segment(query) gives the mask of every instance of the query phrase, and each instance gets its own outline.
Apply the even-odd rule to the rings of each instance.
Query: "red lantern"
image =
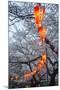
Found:
[[[46,37],[46,28],[42,27],[41,26],[38,30],[39,36],[41,41],[44,42]]]
[[[34,7],[34,13],[35,19],[35,23],[37,27],[40,25],[40,9],[39,5],[38,5]]]
[[[41,27],[42,22],[44,18],[45,12],[45,8],[40,7],[42,6],[36,5],[34,8],[34,13],[35,19],[35,23],[37,27]]]

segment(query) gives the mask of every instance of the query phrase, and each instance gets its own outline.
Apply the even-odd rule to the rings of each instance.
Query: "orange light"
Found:
[[[32,71],[33,75],[35,75],[37,71],[37,68],[35,66]]]
[[[46,28],[43,28],[42,26],[42,31],[40,28],[39,36],[43,43],[45,41],[46,35]]]
[[[38,27],[38,33],[42,32],[43,28],[42,26],[40,27]]]
[[[37,27],[42,26],[42,22],[44,18],[45,12],[45,7],[42,7],[38,5],[37,4],[34,8],[34,13],[35,19],[35,23]]]
[[[36,5],[34,8],[34,13],[35,19],[35,23],[37,27],[41,26],[40,17],[40,9],[39,5]]]
[[[41,18],[37,16],[36,18],[35,16],[35,23],[37,27],[41,26],[40,19]]]
[[[24,75],[24,79],[27,80],[30,78],[31,78],[32,74],[30,71],[26,72]]]
[[[12,80],[15,78],[11,77],[11,81]]]
[[[45,63],[46,61],[46,53],[43,53],[42,55],[42,59]]]
[[[17,74],[15,77],[15,80],[19,80],[19,76]]]
[[[42,22],[44,18],[45,12],[45,8],[41,7],[40,12],[40,21]]]
[[[35,16],[39,16],[40,9],[39,5],[36,5],[34,8],[34,14]]]
[[[42,65],[44,65],[44,61],[42,59],[40,63]]]

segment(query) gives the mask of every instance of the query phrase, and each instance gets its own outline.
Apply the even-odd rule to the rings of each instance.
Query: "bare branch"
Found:
[[[45,40],[48,45],[49,43],[51,50],[52,48],[52,51],[56,53],[58,56],[58,48],[56,51],[55,48],[48,39],[47,37],[46,40]]]
[[[9,63],[17,63],[28,64],[32,62],[37,60],[38,59],[42,57],[40,56],[35,58],[31,60],[29,60],[24,62],[24,61],[13,62],[9,61]]]

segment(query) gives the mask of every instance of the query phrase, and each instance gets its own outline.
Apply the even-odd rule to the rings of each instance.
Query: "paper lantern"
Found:
[[[37,4],[34,8],[34,14],[35,16],[39,16],[40,10],[39,4],[38,6]]]
[[[12,78],[11,76],[11,80],[14,80],[13,76]]]
[[[43,28],[40,28],[39,32],[39,36],[41,41],[44,42],[46,37],[46,28],[42,27]]]
[[[28,71],[24,73],[24,79],[27,80],[31,78],[32,77],[32,73],[29,71]]]
[[[15,77],[15,80],[19,80],[19,76],[17,74]]]
[[[45,12],[45,8],[42,7],[38,5],[37,4],[34,8],[34,10],[35,22],[36,26],[38,27],[42,26],[42,22],[44,18]]]
[[[42,59],[44,62],[45,64],[46,60],[46,54],[45,51],[42,55]]]
[[[40,25],[40,9],[39,5],[36,5],[34,8],[34,13],[35,19],[35,23],[37,27]]]
[[[32,71],[33,73],[33,75],[35,75],[37,71],[37,68],[35,66]]]

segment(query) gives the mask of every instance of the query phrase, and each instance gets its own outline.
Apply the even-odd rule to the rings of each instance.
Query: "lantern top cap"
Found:
[[[36,12],[40,10],[41,8],[43,11],[44,14],[45,12],[45,7],[41,7],[41,5],[37,4],[34,8],[35,13]]]
[[[39,9],[39,5],[36,5],[34,8],[35,11],[38,11]]]

